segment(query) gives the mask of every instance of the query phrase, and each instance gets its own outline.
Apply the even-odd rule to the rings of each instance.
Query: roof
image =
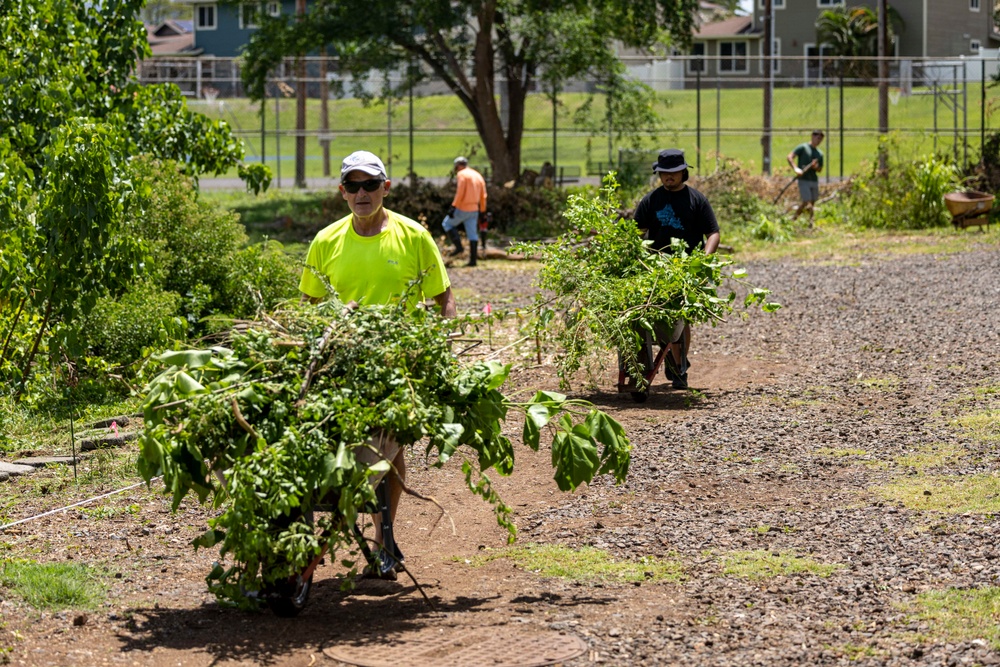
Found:
[[[761,32],[753,30],[753,18],[748,16],[737,16],[701,25],[697,28],[692,36],[696,39],[715,39],[739,36],[747,38],[761,38]]]
[[[146,24],[147,39],[153,56],[182,55],[189,56],[201,54],[202,49],[194,47],[194,35],[191,21],[168,20],[158,24]]]

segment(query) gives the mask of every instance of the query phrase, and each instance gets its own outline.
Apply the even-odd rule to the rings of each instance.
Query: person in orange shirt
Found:
[[[486,185],[484,178],[479,172],[469,166],[467,158],[460,156],[455,159],[454,163],[457,185],[457,189],[448,214],[443,221],[443,227],[449,238],[455,247],[451,254],[456,256],[464,251],[458,227],[464,225],[470,248],[470,255],[468,266],[477,266],[478,234],[478,220],[481,215],[485,215],[487,198]]]

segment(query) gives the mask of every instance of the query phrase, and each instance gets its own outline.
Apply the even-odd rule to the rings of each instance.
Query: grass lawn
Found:
[[[760,127],[762,116],[762,91],[754,89],[702,89],[658,92],[656,106],[661,126],[650,129],[642,147],[651,151],[675,144],[689,152],[689,160],[704,172],[714,169],[716,153],[736,158],[756,171],[761,162]],[[878,106],[875,88],[851,87],[843,88],[843,133],[841,129],[840,89],[815,88],[774,90],[773,149],[776,168],[784,166],[784,156],[816,127],[829,131],[823,147],[829,176],[849,175],[874,156],[877,148]],[[604,132],[585,129],[604,127],[605,104],[599,94],[587,109],[585,93],[565,93],[559,96],[554,137],[552,103],[544,94],[528,95],[521,163],[536,170],[544,160],[552,160],[554,140],[558,154],[557,164],[581,168],[617,160],[620,141]],[[396,179],[408,173],[412,156],[408,100],[368,104],[354,98],[330,101],[329,116],[333,170],[342,155],[362,147],[380,154]],[[975,160],[979,151],[981,85],[969,84],[966,91],[967,113],[954,114],[939,97],[917,94],[895,98],[889,109],[890,128],[902,135],[902,145],[916,155],[937,151],[954,154],[962,162],[967,155],[960,136],[969,133],[968,157]],[[412,149],[414,170],[423,177],[447,177],[455,154],[469,155],[474,166],[489,165],[469,113],[454,95],[435,95],[414,99]],[[276,127],[286,134],[295,130],[295,100],[268,100],[265,106],[265,161],[275,170],[280,166],[283,178],[291,179],[294,168],[294,137],[274,135]],[[247,144],[248,161],[261,160],[261,130],[260,105],[245,99],[188,102],[191,108],[228,122]],[[307,177],[321,177],[323,168],[321,143],[315,135],[307,137]],[[320,107],[318,100],[308,100],[307,131],[318,132]]]

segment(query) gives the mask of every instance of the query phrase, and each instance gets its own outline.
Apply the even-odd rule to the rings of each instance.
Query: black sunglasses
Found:
[[[343,181],[342,185],[347,192],[351,194],[357,194],[362,187],[365,191],[370,193],[375,191],[380,188],[385,181],[382,179],[376,178],[362,181]]]

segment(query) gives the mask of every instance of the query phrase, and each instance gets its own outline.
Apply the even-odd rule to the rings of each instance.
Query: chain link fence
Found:
[[[674,57],[669,59],[623,58],[632,76],[651,88],[656,123],[623,136],[621,119],[615,119],[599,81],[567,81],[557,91],[537,89],[527,95],[521,153],[522,168],[539,171],[546,161],[556,166],[556,179],[564,183],[595,181],[609,169],[651,163],[657,150],[667,146],[684,148],[697,173],[711,173],[724,158],[735,158],[754,171],[763,169],[765,138],[770,137],[772,172],[782,173],[786,155],[816,128],[825,131],[826,180],[848,176],[876,158],[879,143],[877,59],[849,60],[835,58],[775,57],[773,79],[769,80],[763,58]],[[382,156],[392,177],[448,178],[455,155],[467,155],[472,165],[488,173],[490,168],[470,114],[442,82],[430,80],[407,89],[400,73],[378,73],[361,82],[339,74],[336,59],[306,58],[306,77],[297,80],[293,60],[282,65],[267,86],[267,100],[253,103],[245,97],[237,60],[212,58],[145,60],[138,71],[141,83],[176,83],[188,97],[190,108],[227,122],[246,144],[248,161],[264,161],[277,174],[279,187],[293,183],[296,137],[306,136],[306,179],[336,176],[340,158],[353,150],[366,149]],[[976,58],[890,60],[889,81],[889,126],[898,150],[917,156],[932,153],[950,155],[961,167],[977,161],[997,103],[994,80],[1000,64],[997,52],[983,50]],[[297,86],[306,86],[305,130],[296,130]],[[768,134],[763,126],[765,92],[772,91],[772,125]]]

